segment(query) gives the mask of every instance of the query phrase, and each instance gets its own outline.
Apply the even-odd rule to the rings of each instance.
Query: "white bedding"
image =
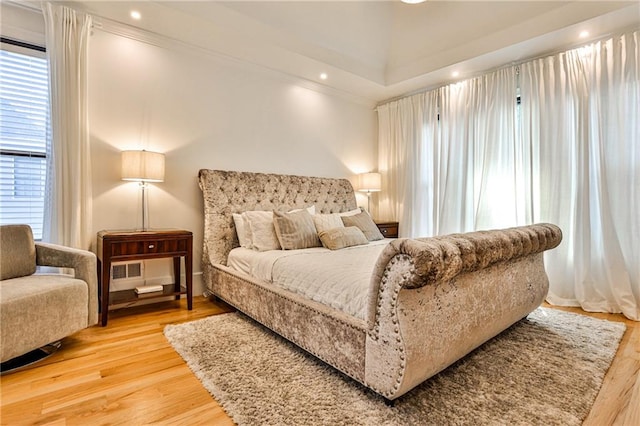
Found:
[[[263,281],[269,282],[310,299],[340,310],[357,318],[365,319],[370,279],[375,263],[381,252],[392,239],[386,239],[359,246],[351,247],[333,251],[325,248],[313,248],[297,250],[273,250],[261,252],[244,248],[235,248],[229,254],[227,265]]]

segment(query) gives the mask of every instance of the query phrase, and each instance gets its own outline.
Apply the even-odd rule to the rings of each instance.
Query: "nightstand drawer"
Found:
[[[117,242],[111,243],[111,256],[121,256],[141,254],[183,253],[186,252],[188,243],[185,239],[170,239],[166,240],[150,240],[128,241]]]
[[[390,238],[393,234],[393,236],[397,236],[398,234],[398,230],[397,226],[395,227],[385,227],[379,228],[382,235],[388,238]]]
[[[144,246],[143,248],[145,254],[162,253],[170,253],[185,252],[187,249],[187,241],[184,239],[180,239],[178,240],[170,240],[148,241],[143,242]]]
[[[121,242],[115,242],[110,244],[110,256],[121,256],[126,255],[139,254],[143,253],[143,242],[137,241],[125,241]]]
[[[399,226],[399,222],[381,222],[376,224],[382,235],[386,238],[398,238]]]

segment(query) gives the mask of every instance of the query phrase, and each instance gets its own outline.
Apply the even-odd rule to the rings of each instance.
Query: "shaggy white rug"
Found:
[[[399,399],[393,407],[387,406],[381,397],[239,313],[217,315],[202,320],[165,327],[166,337],[207,389],[235,422],[241,425],[428,425],[500,424],[579,425],[588,413],[596,397],[625,329],[623,324],[606,321],[550,309],[539,308],[527,317],[461,360]]]

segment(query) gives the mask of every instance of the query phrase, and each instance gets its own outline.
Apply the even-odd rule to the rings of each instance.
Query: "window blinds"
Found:
[[[25,223],[31,225],[35,239],[42,239],[43,214],[44,210],[46,170],[46,144],[48,112],[48,69],[46,59],[41,57],[41,52],[34,51],[32,55],[5,50],[4,45],[0,53],[0,224],[8,224]]]

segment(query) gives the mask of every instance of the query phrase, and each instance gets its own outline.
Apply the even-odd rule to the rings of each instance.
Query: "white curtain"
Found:
[[[43,240],[83,249],[89,249],[92,239],[92,203],[88,108],[88,81],[87,70],[88,42],[92,20],[90,16],[77,13],[68,7],[45,2],[42,6],[45,20],[47,57],[49,65],[50,127],[48,145],[48,169]]]
[[[580,306],[587,311],[621,312],[630,319],[640,320],[640,73],[639,32],[635,31],[581,48],[523,64],[521,78],[523,137],[533,147],[538,165],[534,179],[539,190],[535,195],[535,220],[557,223],[563,231],[563,243],[545,258],[550,281],[549,302],[558,305]]]
[[[638,32],[633,32],[582,48],[493,72],[486,75],[379,106],[379,169],[383,175],[383,191],[379,208],[381,218],[400,220],[401,236],[416,237],[545,222],[559,224],[564,234],[562,245],[544,255],[550,282],[549,303],[580,306],[589,311],[621,312],[630,319],[640,320],[640,97]]]
[[[516,67],[511,67],[484,76],[378,106],[379,130],[379,170],[383,175],[383,187],[379,197],[379,210],[381,219],[396,219],[400,221],[400,235],[404,237],[426,236],[524,224],[530,217],[524,198],[527,181],[515,176],[522,167],[530,167],[530,162],[522,156],[529,152],[519,147],[515,123],[517,107],[516,86]]]
[[[400,236],[419,235],[426,235],[430,233],[430,225],[434,220],[433,215],[438,212],[430,208],[431,202],[430,189],[438,184],[438,172],[429,168],[425,159],[437,155],[435,142],[437,135],[437,96],[432,92],[417,95],[378,107],[379,127],[379,171],[383,174],[382,191],[378,194],[380,219],[396,219],[401,221]]]
[[[438,221],[432,225],[433,234],[444,234],[502,227],[508,227],[526,223],[528,214],[520,195],[525,191],[522,179],[516,178],[521,171],[528,172],[529,164],[521,158],[524,151],[517,136],[516,119],[517,107],[516,84],[517,72],[515,67],[509,67],[486,75],[441,88],[440,105],[440,158],[428,167],[435,168],[440,167],[441,184],[434,195],[439,206]]]

